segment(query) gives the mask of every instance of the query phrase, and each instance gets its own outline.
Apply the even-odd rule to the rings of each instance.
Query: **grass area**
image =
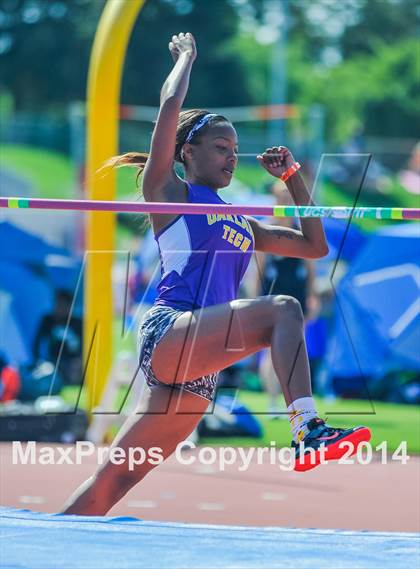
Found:
[[[117,198],[129,201],[138,201],[141,197],[141,190],[137,188],[136,184],[137,170],[131,167],[126,167],[122,168],[118,168],[116,178]]]
[[[3,168],[30,185],[33,189],[32,197],[62,199],[75,198],[76,176],[76,168],[68,156],[51,151],[23,145],[2,145],[0,151],[0,167]],[[136,171],[131,168],[117,170],[117,187],[116,198],[131,201],[137,200],[140,194],[136,187]],[[118,222],[116,232],[116,249],[124,249],[127,242],[133,236],[133,232]],[[138,226],[141,227],[141,220],[139,220]]]
[[[408,451],[414,454],[420,454],[420,413],[416,406],[403,405],[374,401],[371,405],[370,401],[358,400],[337,400],[332,402],[315,397],[317,406],[320,416],[336,427],[345,427],[360,424],[368,426],[372,431],[372,446],[375,446],[386,440],[390,451],[395,450],[402,441],[407,441]],[[237,446],[269,446],[271,441],[276,441],[280,447],[290,444],[290,432],[288,420],[272,420],[265,414],[267,409],[267,396],[263,393],[241,391],[239,399],[245,405],[255,414],[262,425],[264,433],[262,439],[238,438],[223,439],[213,438],[207,438],[200,440],[201,444],[209,444],[219,446],[226,444]]]
[[[115,319],[113,323],[113,345],[115,353],[119,353],[126,350],[131,352],[135,351],[136,347],[135,343],[136,341],[136,334],[128,329],[128,323],[123,329],[122,319]]]
[[[53,198],[69,198],[74,196],[74,189],[76,181],[76,170],[74,164],[68,156],[49,150],[23,145],[2,145],[0,153],[0,166],[10,171],[34,187],[34,197]],[[136,188],[136,171],[131,167],[117,170],[117,197],[135,201],[139,196],[139,192]]]
[[[273,181],[273,178],[264,170],[258,165],[246,164],[239,162],[237,168],[235,172],[235,176],[239,181],[248,186],[252,188],[257,193],[264,193],[264,189],[267,184]]]
[[[408,452],[412,454],[420,454],[420,414],[417,406],[403,405],[376,401],[372,403],[364,400],[341,400],[329,401],[315,397],[317,408],[321,416],[335,427],[346,427],[359,424],[367,425],[372,431],[372,446],[375,447],[386,440],[389,452],[394,452],[403,441],[407,441]],[[263,427],[263,437],[258,439],[246,437],[214,438],[205,437],[200,440],[200,444],[211,446],[270,446],[271,441],[275,441],[279,447],[289,445],[291,438],[288,420],[284,419],[271,420],[266,414],[268,403],[267,394],[247,391],[241,390],[238,398],[256,417]],[[73,405],[77,399],[78,387],[67,387],[61,392],[64,399]],[[122,388],[117,401],[116,410],[122,402],[126,392]],[[111,432],[114,436],[118,428],[111,428]],[[85,405],[85,399],[82,395],[81,406]],[[119,329],[114,329],[115,334],[119,334]]]
[[[357,204],[358,207],[420,207],[420,197],[408,193],[396,180],[391,180],[392,188],[392,192],[385,194],[377,194],[367,193],[362,191]],[[323,189],[322,193],[323,197],[323,205],[328,206],[353,206],[356,193],[353,196],[330,183],[326,182],[323,185]],[[354,218],[351,222],[366,231],[372,231],[378,228],[378,220],[365,218],[361,219]],[[388,224],[397,222],[389,220]]]
[[[26,146],[16,145],[2,145],[0,153],[0,166],[19,177],[25,182],[29,183],[33,188],[33,197],[52,198],[72,198],[74,195],[74,190],[76,179],[76,174],[74,165],[67,156],[48,150]]]
[[[73,197],[76,180],[75,166],[67,156],[48,150],[22,145],[2,145],[0,155],[0,165],[31,184],[34,189],[34,196],[49,198],[68,198]],[[387,193],[370,193],[362,191],[358,205],[365,206],[419,207],[419,197],[405,191],[396,179],[392,177]],[[267,184],[272,180],[268,173],[259,166],[240,162],[236,171],[235,175],[238,180],[252,188],[258,193],[263,193]],[[136,186],[136,180],[137,172],[135,168],[121,168],[117,170],[116,183],[116,198],[131,201],[135,201],[141,198],[141,192]],[[352,195],[328,182],[324,182],[322,192],[324,205],[330,206],[337,205],[352,206],[356,189]],[[359,220],[355,219],[354,223],[360,225],[366,230],[371,230],[377,227],[377,221],[367,219]]]

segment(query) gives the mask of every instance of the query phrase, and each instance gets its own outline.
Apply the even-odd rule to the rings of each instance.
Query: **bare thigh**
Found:
[[[270,345],[273,329],[279,318],[279,310],[290,301],[292,297],[280,296],[266,296],[253,299],[240,299],[227,303],[185,313],[176,320],[173,326],[165,335],[155,349],[152,359],[152,369],[158,380],[169,383],[189,381],[221,370],[237,361]]]

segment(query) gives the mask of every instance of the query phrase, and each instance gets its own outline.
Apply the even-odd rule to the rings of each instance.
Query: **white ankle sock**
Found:
[[[312,397],[303,397],[294,401],[288,406],[289,418],[291,428],[294,441],[299,443],[308,434],[309,430],[306,426],[311,419],[318,417],[314,401]]]

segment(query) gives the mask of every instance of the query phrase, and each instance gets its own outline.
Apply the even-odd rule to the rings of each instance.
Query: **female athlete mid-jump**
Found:
[[[238,288],[254,250],[297,258],[317,258],[325,256],[328,250],[321,221],[317,219],[301,219],[301,230],[267,225],[250,217],[234,215],[152,215],[151,222],[160,253],[162,275],[155,304],[145,315],[140,326],[140,364],[149,387],[142,414],[129,417],[112,445],[125,449],[136,447],[161,449],[163,458],[167,458],[194,429],[214,396],[218,372],[236,361],[270,346],[274,368],[287,403],[296,458],[296,470],[307,470],[319,464],[323,444],[326,460],[340,458],[349,447],[339,445],[345,441],[353,442],[355,451],[359,442],[370,440],[370,432],[365,426],[346,429],[332,428],[318,417],[312,396],[309,366],[303,331],[303,317],[300,303],[293,296],[275,295],[249,299],[237,299]],[[187,93],[192,66],[197,54],[193,35],[180,33],[168,45],[175,63],[161,90],[160,110],[151,141],[150,154],[131,153],[115,158],[114,165],[136,165],[143,174],[142,188],[145,201],[224,204],[217,191],[229,185],[237,165],[238,141],[235,129],[227,118],[201,110],[180,111]],[[117,464],[108,460],[96,473],[78,488],[64,508],[66,514],[103,515],[155,466],[147,461],[130,470],[125,462]],[[256,159],[272,176],[283,179],[295,203],[299,205],[312,205],[311,197],[299,172],[299,167],[288,148],[280,146],[268,149]],[[184,178],[178,177],[173,162],[182,163],[185,173]],[[303,449],[314,449],[312,453],[303,453]]]

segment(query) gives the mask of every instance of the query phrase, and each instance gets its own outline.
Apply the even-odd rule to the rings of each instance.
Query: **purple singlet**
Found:
[[[155,236],[159,249],[161,264],[161,280],[158,286],[158,294],[155,304],[169,306],[183,310],[189,310],[229,302],[237,297],[239,285],[247,268],[254,250],[254,236],[249,222],[244,216],[214,214],[200,215],[183,214],[179,216]],[[187,183],[189,203],[207,203],[222,204],[226,203],[211,188]]]

